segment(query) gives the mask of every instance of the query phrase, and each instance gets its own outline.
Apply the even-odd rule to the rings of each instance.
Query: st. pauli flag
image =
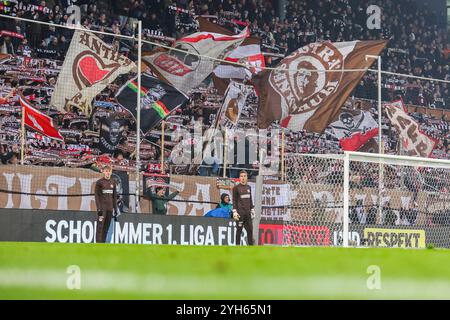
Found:
[[[76,31],[73,36],[71,43],[63,64],[50,104],[56,107],[59,111],[63,112],[67,111],[73,107],[80,109],[85,115],[90,115],[92,108],[92,100],[98,94],[109,84],[115,80],[121,74],[128,73],[135,67],[135,63],[117,51],[117,48],[113,48],[106,44],[99,38],[93,34],[85,31]]]
[[[253,87],[249,86],[233,81],[231,81],[226,92],[225,98],[223,103],[216,116],[216,123],[215,128],[219,123],[222,128],[227,128],[232,129],[236,128],[241,114],[247,98],[249,94],[253,91]]]
[[[218,90],[220,94],[224,94],[228,87],[230,79],[242,80],[250,78],[255,74],[261,71],[265,66],[265,60],[260,47],[260,39],[255,37],[249,37],[244,40],[240,46],[230,52],[224,60],[232,63],[223,62],[214,69],[212,78],[215,86]],[[198,17],[200,31],[207,32],[213,32],[228,35],[232,35],[234,33],[224,27],[212,22],[205,18]],[[238,63],[245,66],[245,67],[234,64],[234,63]]]
[[[265,129],[274,121],[280,120],[282,126],[294,130],[306,130],[312,132],[322,133],[334,118],[338,115],[343,104],[364,75],[364,71],[352,72],[344,72],[339,70],[348,69],[366,69],[373,63],[374,59],[366,59],[366,55],[379,55],[388,41],[374,41],[330,42],[312,43],[301,48],[282,60],[275,70],[264,71],[252,79],[259,92],[260,102],[257,117],[258,128]]]
[[[106,153],[113,154],[117,149],[117,147],[123,139],[123,133],[125,130],[126,120],[122,119],[116,119],[114,116],[106,118],[100,118],[100,136],[98,145],[99,149],[102,153]]]
[[[339,139],[341,148],[346,151],[356,151],[358,150],[371,139],[378,135],[378,125],[369,112],[360,110],[351,110],[342,108],[337,120],[333,122],[330,125],[337,139]]]
[[[403,150],[405,150],[408,156],[429,157],[438,141],[428,136],[419,130],[419,125],[412,117],[407,114],[406,108],[402,100],[399,100],[391,103],[385,104],[385,110],[389,119],[399,135]]]
[[[212,72],[219,62],[212,59],[222,59],[226,57],[228,53],[241,44],[244,39],[249,36],[249,31],[247,27],[239,35],[225,35],[216,33],[204,32],[199,32],[189,35],[178,40],[174,44],[174,48],[167,51],[157,50],[146,55],[142,59],[159,78],[172,85],[179,90],[186,94],[192,89],[200,85]]]
[[[188,99],[185,95],[173,87],[148,74],[142,74],[141,79],[141,89],[140,93],[141,99],[141,118],[140,122],[142,132],[146,133],[148,131],[156,125],[162,120],[171,112],[186,103]],[[132,113],[135,118],[137,117],[137,96],[138,88],[137,77],[136,77],[123,86],[119,91],[116,97],[120,105],[121,105]]]
[[[33,108],[31,104],[21,95],[19,99],[24,113],[25,125],[34,130],[48,137],[56,140],[63,141],[63,137],[59,132],[57,128],[55,128],[50,117]]]

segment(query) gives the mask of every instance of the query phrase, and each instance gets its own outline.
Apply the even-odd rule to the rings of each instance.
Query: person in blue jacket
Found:
[[[225,193],[224,192],[221,196],[221,201],[217,206],[216,208],[207,212],[204,216],[207,217],[228,218],[232,218],[232,213],[231,215],[232,210],[232,206],[229,195]]]
[[[231,216],[232,206],[232,204],[230,200],[230,196],[228,194],[224,193],[221,196],[221,202],[217,205],[216,209],[219,208],[225,208],[229,209],[230,213],[230,217]]]

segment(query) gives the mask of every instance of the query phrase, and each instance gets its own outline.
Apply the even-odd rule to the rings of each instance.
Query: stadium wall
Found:
[[[235,245],[235,223],[228,219],[187,216],[167,216],[128,214],[123,214],[119,218],[115,228],[115,243],[151,244],[212,245]],[[96,213],[92,212],[68,211],[63,214],[59,211],[8,209],[0,209],[0,241],[9,241],[91,243],[95,242]],[[413,229],[402,226],[388,227],[377,225],[350,225],[349,238],[353,246],[401,247],[406,248],[424,248],[429,245],[450,248],[450,226],[436,226],[422,228],[418,226]],[[259,229],[259,245],[283,245],[283,237],[293,238],[293,245],[318,246],[340,246],[342,242],[342,224],[325,225],[310,225],[286,226],[281,222],[262,220]],[[242,243],[247,244],[246,234],[244,229]]]
[[[235,245],[235,223],[228,219],[182,216],[171,216],[128,214],[123,214],[118,218],[118,222],[115,226],[115,243],[157,244],[206,245]],[[60,242],[77,243],[95,243],[96,217],[96,212],[67,211],[63,214],[59,211],[11,209],[7,210],[0,210],[0,241]],[[246,245],[246,235],[244,231],[243,241]]]
[[[9,166],[0,166],[0,209],[34,209],[68,211],[96,211],[94,192],[96,182],[101,175],[89,169],[61,168],[34,166]],[[169,183],[181,191],[176,200],[168,203],[168,215],[202,216],[216,207],[222,193],[230,193],[230,190],[219,188],[215,177],[171,175]],[[293,219],[303,221],[312,221],[312,214],[316,200],[324,201],[325,209],[325,221],[329,223],[341,222],[342,208],[334,205],[342,200],[342,187],[332,184],[305,183],[295,196],[301,200],[303,208],[291,210],[290,215]],[[290,184],[275,180],[264,180],[262,196],[262,218],[270,220],[286,220],[289,212],[286,208],[290,205],[291,191]],[[438,211],[450,209],[450,204],[446,197],[434,197],[431,201],[426,191],[418,191],[416,195],[410,190],[404,189],[400,190],[387,186],[385,196],[393,208],[398,209],[402,208],[402,202],[406,200],[411,201],[415,196],[419,206],[418,225],[425,224],[425,213],[431,214]],[[134,174],[127,175],[125,171],[120,184],[119,193],[130,193],[122,198],[129,207],[121,212],[130,212],[134,206],[135,181]],[[364,199],[364,206],[376,205],[377,188],[364,187],[359,189],[353,188],[350,195],[350,199]],[[147,214],[151,212],[149,200],[141,198],[140,207],[142,213]],[[250,182],[254,199],[255,183]]]

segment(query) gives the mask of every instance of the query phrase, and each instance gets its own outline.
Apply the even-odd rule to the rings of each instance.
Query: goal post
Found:
[[[287,212],[283,224],[283,245],[308,246],[333,246],[404,247],[409,248],[440,247],[450,248],[450,161],[445,160],[354,152],[346,152],[338,155],[294,154],[286,156],[286,181],[288,188],[283,197],[287,198]]]
[[[361,230],[362,245],[380,247],[402,247],[423,248],[427,246],[436,247],[450,247],[450,160],[445,160],[404,156],[375,154],[355,152],[345,152],[345,160],[348,156],[348,163],[343,165],[348,168],[349,185],[344,188],[344,196],[349,199],[348,205],[344,207],[344,216],[349,216],[349,225]],[[378,188],[379,196],[373,193]],[[350,233],[344,233],[344,244],[345,238]]]

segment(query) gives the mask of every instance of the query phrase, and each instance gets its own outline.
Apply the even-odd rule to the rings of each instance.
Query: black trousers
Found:
[[[240,212],[240,218],[238,222],[237,220],[236,241],[236,245],[240,245],[241,243],[241,238],[242,230],[244,227],[247,233],[248,244],[251,245],[255,244],[254,243],[253,236],[253,225],[250,213],[246,214],[242,214]]]
[[[104,243],[106,240],[108,229],[109,229],[112,218],[112,211],[103,211],[103,222],[99,220],[100,215],[97,219],[96,238],[96,242],[99,243]]]

